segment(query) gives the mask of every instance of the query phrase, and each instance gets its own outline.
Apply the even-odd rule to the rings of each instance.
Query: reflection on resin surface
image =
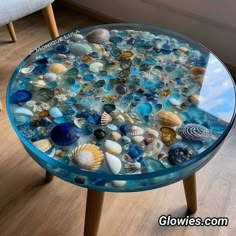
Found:
[[[130,25],[118,25],[106,26],[99,28],[90,28],[72,32],[44,45],[31,54],[18,68],[13,77],[9,86],[8,97],[9,114],[19,133],[29,142],[24,146],[31,149],[30,154],[34,156],[32,146],[64,166],[64,170],[54,165],[47,164],[42,160],[36,160],[56,175],[71,182],[84,186],[98,186],[104,189],[131,189],[135,190],[153,188],[165,180],[170,182],[179,179],[178,174],[167,174],[161,177],[135,181],[126,181],[124,176],[141,175],[163,171],[179,166],[181,175],[181,165],[192,160],[198,161],[199,155],[213,146],[218,139],[222,139],[228,131],[230,123],[233,119],[235,100],[234,86],[228,73],[218,59],[201,46],[172,33],[167,34],[159,29],[144,27],[143,29]],[[111,175],[122,175],[125,179],[109,181],[105,178],[88,178],[84,171]],[[65,167],[72,167],[83,170],[81,176],[68,171]],[[35,159],[40,158],[37,154]]]

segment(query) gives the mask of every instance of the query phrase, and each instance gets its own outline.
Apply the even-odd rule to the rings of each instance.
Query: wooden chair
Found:
[[[14,43],[16,40],[16,35],[15,30],[13,25],[13,21],[35,12],[39,10],[42,10],[47,25],[52,38],[59,36],[53,11],[51,4],[54,0],[8,0],[6,1],[1,1],[0,6],[0,26],[7,25],[8,30],[13,41]]]

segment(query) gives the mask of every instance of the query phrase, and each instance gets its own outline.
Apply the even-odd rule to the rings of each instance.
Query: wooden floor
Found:
[[[235,130],[235,126],[221,149],[211,162],[206,165],[197,175],[199,208],[195,215],[203,218],[217,216],[228,216],[230,221],[228,227],[162,227],[158,225],[158,217],[163,214],[170,214],[174,216],[184,216],[186,209],[183,187],[181,182],[156,190],[136,193],[118,194],[106,193],[99,236],[203,236],[218,236],[231,236],[236,235],[236,153],[235,145],[236,141]],[[83,236],[83,231],[86,190],[72,185],[56,178],[51,184],[43,184],[44,172],[27,154],[19,142],[10,126],[5,109],[0,115],[0,236]],[[31,50],[49,39],[49,35],[41,14],[35,14],[15,22],[18,41],[13,44],[9,42],[10,38],[5,27],[0,27],[0,96],[5,106],[5,89],[8,81],[15,67]],[[100,23],[70,11],[58,8],[55,12],[60,34],[78,27]]]

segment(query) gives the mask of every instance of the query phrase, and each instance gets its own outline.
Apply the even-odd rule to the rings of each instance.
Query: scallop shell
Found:
[[[112,121],[112,117],[108,114],[109,113],[103,112],[101,119],[101,123],[102,125],[106,125]]]
[[[117,132],[115,132],[115,131],[111,133],[112,137],[115,141],[117,141],[121,138],[121,134]]]
[[[210,137],[211,133],[210,130],[203,126],[198,124],[196,124],[192,123],[194,124],[189,124],[183,125],[177,129],[177,131],[181,137],[183,137],[185,139],[195,141],[202,141],[206,140]]]
[[[142,135],[144,132],[145,131],[141,128],[137,126],[132,126],[130,131],[129,134],[134,136],[135,135]]]
[[[171,127],[178,126],[182,124],[182,120],[174,113],[169,111],[163,110],[159,112],[156,115],[157,120],[159,121],[161,125],[169,126]]]
[[[124,168],[126,173],[135,173],[140,172],[141,166],[142,165],[138,162],[124,162]]]
[[[110,170],[113,174],[118,174],[120,171],[122,167],[122,166],[121,162],[119,158],[107,152],[105,154],[105,159],[108,166]]]
[[[36,148],[42,152],[47,152],[52,146],[52,144],[49,139],[44,139],[40,140],[33,142],[33,144]]]
[[[132,116],[130,116],[126,113],[123,113],[123,115],[127,121],[131,124],[134,124],[134,120],[130,117]]]
[[[48,69],[50,73],[51,72],[57,74],[59,74],[64,72],[68,69],[63,65],[58,63],[53,63],[55,64],[51,64]]]
[[[115,142],[111,140],[106,140],[104,144],[104,147],[107,153],[108,151],[110,154],[117,155],[121,153],[122,151],[122,149],[121,145],[116,142]]]
[[[83,118],[77,118],[74,120],[74,124],[79,128],[81,128],[85,123],[85,119]]]
[[[142,136],[136,136],[132,137],[132,139],[135,143],[139,143],[143,142],[145,138]]]
[[[103,153],[96,145],[92,144],[84,144],[77,147],[73,150],[73,151],[71,155],[72,162],[77,165],[82,169],[89,170],[98,170],[101,165],[104,159],[104,157]]]
[[[150,128],[149,128],[145,130],[147,131],[146,132],[150,138],[158,138],[159,136],[159,135],[158,131]]]
[[[125,120],[124,116],[123,116],[120,114],[115,117],[115,118],[117,121],[123,123],[121,122],[125,122]]]

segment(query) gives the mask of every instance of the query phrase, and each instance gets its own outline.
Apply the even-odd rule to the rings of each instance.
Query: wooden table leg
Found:
[[[100,219],[102,211],[103,202],[104,198],[104,192],[95,191],[95,190],[88,189],[87,192],[86,215],[85,213],[84,235],[85,236],[96,236],[98,232]]]
[[[46,171],[45,180],[46,183],[48,183],[52,181],[54,176],[50,173]]]
[[[196,183],[196,177],[195,172],[193,175],[183,180],[184,187],[186,199],[188,208],[188,212],[191,214],[195,213],[197,209],[197,200]]]

